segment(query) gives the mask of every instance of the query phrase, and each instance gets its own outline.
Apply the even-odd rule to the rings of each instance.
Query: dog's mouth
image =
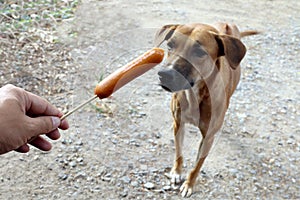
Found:
[[[194,84],[193,83],[189,84],[186,84],[182,86],[177,86],[173,84],[170,84],[166,85],[168,84],[159,83],[159,84],[162,88],[168,92],[179,92],[179,91],[188,89],[192,88]]]
[[[160,83],[159,85],[165,90],[169,92],[177,92],[183,90],[189,89],[194,86],[194,82],[191,80],[189,80],[180,73],[173,69],[163,69],[158,72]]]
[[[162,85],[162,83],[158,84],[165,90],[168,92],[172,92],[173,91],[166,86]]]

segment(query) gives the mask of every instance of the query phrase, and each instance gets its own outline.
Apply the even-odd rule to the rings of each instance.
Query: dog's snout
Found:
[[[176,76],[177,71],[173,69],[163,69],[159,71],[158,74],[161,79],[169,80],[169,81],[175,78]]]
[[[171,68],[168,69],[161,69],[158,73],[160,81],[160,85],[166,90],[171,92],[175,92],[181,90],[187,89],[193,86],[194,85],[190,83],[185,76],[184,76],[179,72],[176,70]]]

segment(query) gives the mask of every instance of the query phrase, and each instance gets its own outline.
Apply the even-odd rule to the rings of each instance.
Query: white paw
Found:
[[[179,184],[181,181],[181,174],[176,173],[172,173],[170,174],[171,176],[171,183],[174,184]]]
[[[170,179],[171,179],[171,183],[174,184],[180,184],[182,180],[181,175],[181,174],[176,172],[175,170],[171,170],[170,173],[166,173],[165,175]]]
[[[180,188],[181,196],[184,197],[190,197],[192,195],[193,189],[190,185],[189,187],[189,184],[185,181]]]

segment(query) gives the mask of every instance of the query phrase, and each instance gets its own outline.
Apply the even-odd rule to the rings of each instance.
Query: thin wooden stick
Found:
[[[70,115],[84,106],[92,101],[98,97],[97,95],[96,95],[92,97],[79,105],[62,116],[60,119],[63,120]]]

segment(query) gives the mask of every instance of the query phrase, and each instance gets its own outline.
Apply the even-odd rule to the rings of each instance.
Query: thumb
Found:
[[[59,118],[55,116],[40,116],[42,117],[31,118],[31,127],[30,125],[31,132],[35,135],[45,134],[50,132],[56,129],[60,126],[61,122],[60,118]]]

